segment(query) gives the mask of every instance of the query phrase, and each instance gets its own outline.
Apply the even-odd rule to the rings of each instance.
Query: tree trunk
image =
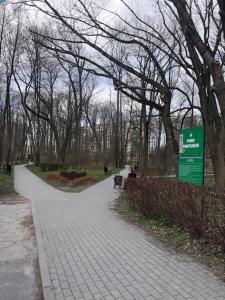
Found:
[[[216,101],[215,96],[211,89],[210,78],[210,73],[205,73],[202,86],[199,89],[199,94],[204,120],[205,129],[206,141],[208,145],[212,162],[214,174],[216,185],[219,188],[225,188],[225,129],[223,121],[218,113],[218,109],[216,105]]]
[[[177,140],[176,140],[173,128],[173,126],[170,114],[170,104],[169,106],[166,102],[162,113],[162,117],[163,123],[165,130],[167,144],[170,156],[170,159],[173,165],[173,166],[177,176],[178,174],[178,162],[179,148]]]
[[[4,110],[2,116],[3,114],[2,121],[1,119],[2,124],[0,132],[0,164],[2,163],[3,157],[3,151],[4,139],[5,127],[6,121],[5,123],[6,115],[6,107],[4,107]]]
[[[225,39],[225,1],[223,0],[218,0],[218,2],[220,10],[221,19],[222,25],[224,36]]]
[[[143,152],[143,168],[146,168],[148,165],[148,154],[149,138],[149,124],[150,124],[149,120],[146,120],[145,125],[144,131],[144,135]]]
[[[11,108],[10,93],[11,77],[9,78],[7,78],[7,82],[6,97],[6,119],[7,123],[6,124],[7,132],[6,149],[6,163],[9,164],[11,160],[12,141],[12,127],[11,112]]]
[[[224,188],[225,186],[225,128],[223,127],[222,126],[220,130],[217,127],[216,134],[213,127],[213,124],[209,124],[206,119],[205,125],[205,129],[207,142],[209,147],[210,155],[211,157],[214,174],[215,179],[216,187],[220,188]]]

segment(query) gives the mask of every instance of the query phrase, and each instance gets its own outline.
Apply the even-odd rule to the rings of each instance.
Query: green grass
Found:
[[[48,172],[45,172],[41,171],[41,169],[33,165],[29,166],[26,167],[36,175],[42,179],[44,180],[48,180],[47,179],[46,177]]]
[[[159,239],[159,240],[163,242],[176,241],[176,242],[188,240],[190,235],[185,232],[179,227],[175,225],[170,225],[168,221],[165,217],[161,216],[160,218],[156,218],[153,216],[143,214],[136,211],[132,208],[124,195],[121,195],[116,201],[116,209],[117,209],[119,213],[129,220],[132,221],[138,225],[139,225],[148,231],[149,231],[155,234]]]
[[[47,174],[50,173],[58,173],[58,171],[50,172],[43,172],[40,168],[33,165],[29,166],[26,167],[36,175],[48,183],[56,188],[66,192],[74,192],[78,193],[83,191],[85,189],[93,185],[95,183],[89,183],[81,185],[75,186],[71,184],[67,185],[63,185],[63,184],[57,181],[49,180],[47,178]],[[88,173],[86,174],[88,175],[97,177],[96,178],[96,182],[98,182],[105,179],[113,174],[114,174],[120,171],[120,169],[112,168],[112,170],[111,168],[106,176],[103,170],[87,169],[71,169],[68,171],[84,172]]]
[[[11,174],[6,173],[1,167],[0,170],[0,194],[6,194],[15,193],[14,185],[14,181],[13,170]]]

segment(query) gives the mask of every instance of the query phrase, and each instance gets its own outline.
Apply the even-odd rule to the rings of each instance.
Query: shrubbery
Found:
[[[68,184],[69,183],[69,179],[65,177],[60,175],[61,174],[49,173],[47,175],[47,179],[50,180],[60,181],[60,182],[64,184]]]
[[[57,170],[64,169],[68,169],[68,165],[65,164],[65,163],[49,161],[43,161],[45,162],[41,162],[39,168],[40,166],[40,169],[44,172],[59,171]]]
[[[161,167],[150,167],[143,169],[139,169],[138,172],[140,175],[147,176],[162,176],[166,174],[165,170]]]
[[[95,180],[97,180],[95,176],[84,176],[86,177],[82,177],[74,179],[73,182],[75,185],[79,185],[87,183],[93,183],[97,181]]]
[[[68,178],[61,176],[60,175],[58,180],[61,182],[61,183],[66,185],[70,183],[70,180]]]
[[[50,180],[59,180],[60,175],[58,174],[52,173],[48,173],[47,175],[47,179]]]
[[[170,224],[175,224],[187,230],[194,236],[198,238],[203,239],[208,243],[219,246],[219,248],[225,251],[225,191],[183,183],[163,178],[142,178],[134,179],[130,178],[125,181],[124,187],[126,191],[127,198],[133,208],[138,212],[158,218],[165,217]]]
[[[59,174],[53,173],[48,173],[47,175],[47,179],[50,180],[60,181],[63,184],[69,184],[71,183],[75,185],[81,185],[87,183],[93,183],[97,180],[95,176],[86,176],[88,175],[84,172],[77,173],[73,171],[71,172],[60,172]]]
[[[64,177],[70,179],[68,180],[72,180],[76,178],[85,177],[87,175],[86,172],[82,172],[78,173],[74,171],[70,171],[72,172],[60,172],[60,175]]]

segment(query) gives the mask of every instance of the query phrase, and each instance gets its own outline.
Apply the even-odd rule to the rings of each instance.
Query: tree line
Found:
[[[224,187],[225,183],[225,83],[224,74],[225,52],[225,5],[223,0],[190,1],[186,0],[152,0],[154,10],[147,15],[143,15],[125,1],[121,1],[126,11],[123,16],[96,1],[68,0],[61,6],[47,0],[39,1],[30,0],[16,5],[17,9],[3,5],[1,13],[0,49],[2,69],[1,118],[1,131],[5,138],[0,140],[0,159],[3,152],[7,160],[11,158],[13,148],[12,143],[24,144],[24,140],[29,136],[28,144],[32,146],[38,163],[43,155],[49,155],[49,159],[72,160],[76,164],[80,164],[82,155],[92,154],[91,149],[98,149],[98,154],[103,161],[112,160],[117,166],[126,160],[127,150],[130,146],[130,133],[134,134],[134,128],[138,128],[139,160],[144,167],[148,164],[150,137],[154,135],[154,126],[159,146],[162,139],[160,134],[165,133],[167,152],[176,171],[179,151],[178,128],[184,118],[198,112],[205,127],[206,138],[217,186]],[[117,92],[116,103],[96,104],[95,100],[97,87],[102,78],[111,82]],[[29,11],[36,12],[40,22],[30,21],[29,25],[24,24],[23,16]],[[13,137],[13,126],[19,134]],[[13,22],[8,19],[14,13]]]

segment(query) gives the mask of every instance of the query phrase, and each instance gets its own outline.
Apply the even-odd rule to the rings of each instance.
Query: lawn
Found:
[[[0,169],[0,195],[2,194],[6,194],[15,193],[14,185],[14,181],[13,170],[11,174],[6,173],[1,167]]]
[[[47,177],[48,173],[53,173],[57,174],[58,172],[59,171],[51,172],[46,172],[42,171],[39,167],[32,165],[33,166],[28,166],[26,167],[36,175],[45,181],[49,184],[60,190],[67,192],[80,192],[89,187],[93,185],[95,183],[88,183],[74,186],[72,183],[66,185],[54,180],[48,180]],[[117,173],[121,169],[111,168],[106,176],[103,170],[87,169],[74,169],[69,171],[83,172],[86,172],[88,176],[92,176],[96,177],[96,183],[100,181],[105,179],[113,174]]]

